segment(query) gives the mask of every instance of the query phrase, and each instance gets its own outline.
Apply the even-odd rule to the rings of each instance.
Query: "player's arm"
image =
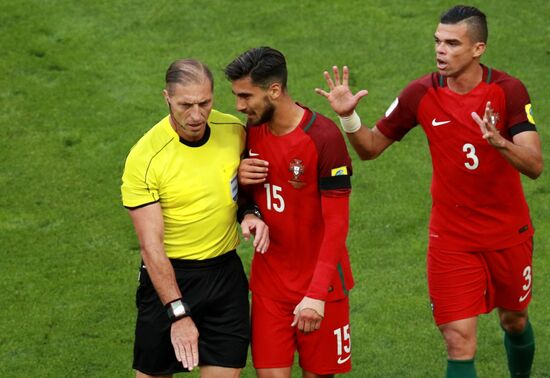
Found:
[[[328,70],[323,73],[330,91],[328,92],[316,87],[315,91],[326,98],[329,102],[333,110],[338,114],[342,126],[350,142],[357,153],[362,160],[369,160],[374,159],[380,155],[384,150],[395,141],[386,137],[378,130],[376,126],[372,129],[366,126],[362,126],[361,121],[355,110],[361,98],[368,95],[368,90],[361,90],[354,95],[349,88],[349,70],[347,66],[343,66],[342,81],[340,81],[340,74],[337,66],[332,67],[334,79],[330,76]]]
[[[143,207],[128,209],[140,244],[141,254],[149,276],[162,303],[166,305],[175,300],[182,298],[171,263],[165,253],[163,241],[164,227],[161,205],[157,202]],[[182,362],[183,366],[191,370],[198,365],[198,332],[190,316],[175,321],[171,328],[171,339],[178,360]]]
[[[240,163],[238,171],[238,181],[240,185],[250,185],[257,184],[265,182],[267,177],[268,171],[268,162],[264,160],[255,158],[244,158]]]
[[[269,229],[263,220],[259,208],[250,199],[250,193],[242,185],[239,189],[237,220],[240,224],[243,237],[247,242],[252,234],[254,237],[253,246],[256,252],[265,253],[269,246]]]
[[[543,162],[541,145],[539,136],[536,131],[525,131],[515,134],[510,141],[502,136],[496,128],[496,123],[490,102],[488,102],[485,111],[483,119],[476,113],[472,113],[472,117],[479,126],[484,139],[491,145],[497,149],[519,172],[533,179],[538,178],[543,170]]]
[[[345,191],[335,191],[343,193],[340,195],[321,195],[322,216],[324,224],[324,233],[320,250],[311,282],[305,297],[298,305],[295,310],[295,317],[293,325],[297,325],[299,329],[305,332],[310,332],[319,329],[324,313],[324,305],[329,286],[333,278],[336,273],[337,265],[346,252],[346,242],[349,225],[349,190]]]

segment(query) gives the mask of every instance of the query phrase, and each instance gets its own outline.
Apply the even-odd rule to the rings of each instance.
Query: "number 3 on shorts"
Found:
[[[530,267],[529,265],[524,268],[523,272],[523,276],[526,282],[522,287],[525,293],[523,296],[520,296],[519,301],[520,303],[524,301],[528,297],[531,290],[532,279],[531,270],[531,265]]]

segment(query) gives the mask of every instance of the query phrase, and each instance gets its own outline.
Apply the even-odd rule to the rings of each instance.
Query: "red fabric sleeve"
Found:
[[[328,289],[336,273],[337,265],[341,260],[343,256],[347,253],[346,242],[349,226],[349,196],[342,196],[338,197],[322,195],[321,197],[322,215],[324,223],[324,234],[320,250],[311,282],[305,296],[317,299],[325,300],[329,292]]]

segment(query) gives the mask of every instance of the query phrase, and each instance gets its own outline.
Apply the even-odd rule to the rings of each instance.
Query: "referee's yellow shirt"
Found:
[[[164,223],[164,244],[166,255],[170,258],[179,259],[200,260],[216,257],[235,248],[239,241],[236,217],[237,203],[237,171],[245,142],[245,128],[236,117],[213,110],[207,120],[211,135],[204,145],[191,147],[180,142],[178,134],[171,127],[168,115],[144,135],[131,150],[127,158],[123,175],[121,188],[123,205],[128,208],[134,208],[159,201],[162,208]]]

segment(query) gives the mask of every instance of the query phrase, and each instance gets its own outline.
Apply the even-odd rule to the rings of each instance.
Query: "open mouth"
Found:
[[[436,59],[437,64],[437,68],[440,70],[445,70],[448,66],[448,64],[444,61],[440,59]]]

